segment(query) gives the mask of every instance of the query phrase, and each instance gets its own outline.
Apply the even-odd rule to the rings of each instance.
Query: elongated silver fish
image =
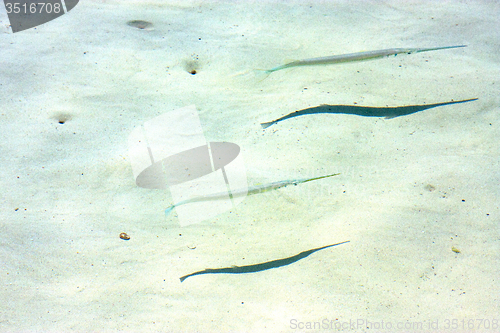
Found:
[[[336,173],[312,178],[289,180],[280,181],[267,184],[253,186],[248,188],[231,191],[230,195],[233,197],[238,197],[256,194],[261,193],[268,191],[277,189],[291,185],[296,185],[307,182],[311,181],[335,176],[341,173]],[[224,199],[227,199],[228,195],[228,192],[220,192],[218,193],[210,194],[205,196],[201,196],[181,201],[171,206],[164,211],[167,216],[175,207],[189,203],[205,201],[212,201]]]
[[[302,66],[321,65],[336,64],[340,63],[361,61],[381,58],[399,54],[410,54],[430,51],[455,48],[465,47],[468,45],[457,45],[455,46],[449,46],[429,48],[396,48],[379,50],[337,55],[299,60],[282,65],[263,71],[267,74],[283,69]]]

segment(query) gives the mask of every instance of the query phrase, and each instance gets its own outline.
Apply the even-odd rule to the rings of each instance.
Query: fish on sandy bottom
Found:
[[[312,181],[335,176],[339,175],[340,173],[330,174],[317,177],[308,178],[302,179],[286,180],[260,185],[256,185],[251,187],[240,189],[234,190],[228,193],[228,191],[205,195],[196,197],[181,201],[172,205],[164,211],[167,217],[173,209],[178,206],[186,204],[195,202],[223,200],[227,200],[228,198],[232,198],[246,196],[266,192],[272,190],[274,190],[291,185],[296,185]]]
[[[378,59],[391,56],[395,56],[399,54],[411,54],[431,51],[465,47],[468,45],[457,45],[453,46],[449,46],[429,48],[395,48],[378,50],[345,54],[322,57],[305,59],[294,61],[266,70],[257,70],[268,75],[276,71],[277,71],[289,68],[306,66],[321,65],[326,65],[362,61]]]

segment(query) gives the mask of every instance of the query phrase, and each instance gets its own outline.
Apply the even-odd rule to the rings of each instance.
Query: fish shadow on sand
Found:
[[[206,269],[202,271],[195,272],[184,276],[180,278],[180,282],[182,282],[189,277],[197,275],[208,274],[236,274],[253,273],[284,266],[291,264],[308,256],[315,252],[328,248],[351,242],[349,241],[343,241],[345,242],[338,243],[317,248],[305,251],[293,256],[287,258],[279,259],[262,263],[252,265],[242,266],[234,266],[225,268],[211,269]]]
[[[387,119],[408,115],[428,109],[440,106],[469,102],[477,100],[478,98],[431,104],[394,107],[374,107],[350,105],[331,105],[323,104],[319,106],[309,108],[297,111],[270,122],[261,123],[262,128],[267,128],[279,122],[287,119],[305,115],[322,113],[337,114],[350,114],[368,117],[384,117]]]

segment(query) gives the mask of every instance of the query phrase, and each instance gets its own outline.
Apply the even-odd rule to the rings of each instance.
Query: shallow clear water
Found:
[[[498,314],[499,165],[498,20],[499,5],[491,2],[458,3],[402,2],[273,2],[239,3],[86,1],[78,4],[71,12],[36,28],[12,34],[4,8],[0,12],[2,66],[0,81],[1,186],[3,190],[1,216],[2,288],[0,294],[0,331],[137,331],[270,332],[348,330],[383,330],[444,329],[452,320],[481,329]],[[213,174],[197,169],[207,177],[181,187],[149,188],[143,184],[158,184],[156,169],[147,174],[153,179],[137,184],[137,175],[152,164],[208,142],[232,142],[241,150]],[[293,60],[391,48],[417,48],[464,44],[468,47],[329,66],[309,66],[279,70],[264,78],[257,70],[271,68]],[[263,129],[261,125],[296,111],[326,104],[383,108],[433,104],[473,98],[477,101],[440,106],[389,119],[351,114],[316,113],[290,118]],[[200,274],[181,282],[179,278],[198,271],[266,263],[346,240],[350,243],[323,249],[291,263],[256,272],[239,274]],[[166,217],[165,210],[177,202],[198,195],[241,190],[246,187],[264,189],[234,204],[229,197],[177,206]],[[275,182],[314,178],[338,172],[336,176],[273,189]],[[165,115],[194,104],[193,114],[165,122]],[[207,166],[217,165],[212,144]],[[184,223],[190,214],[209,218]],[[119,238],[124,231],[131,239]],[[181,169],[175,176],[187,176]]]

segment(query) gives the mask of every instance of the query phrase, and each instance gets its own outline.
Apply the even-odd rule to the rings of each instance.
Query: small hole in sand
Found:
[[[193,59],[195,60],[189,60],[184,62],[184,66],[183,66],[186,71],[192,75],[194,75],[198,73],[200,69],[200,65],[197,59]]]
[[[58,113],[51,118],[54,119],[60,124],[64,124],[72,118],[71,115],[64,113]]]
[[[127,25],[134,27],[141,30],[153,30],[154,28],[153,24],[149,22],[140,20],[133,20],[127,22]]]
[[[430,192],[432,192],[436,189],[433,185],[429,184],[428,184],[423,188],[426,190]]]

